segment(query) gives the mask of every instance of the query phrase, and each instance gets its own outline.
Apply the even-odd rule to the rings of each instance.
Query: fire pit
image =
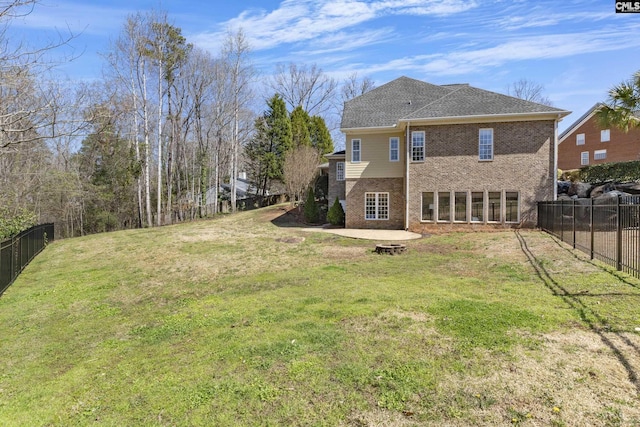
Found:
[[[392,255],[401,254],[406,251],[406,244],[377,244],[375,249],[376,253],[381,254],[388,254]]]

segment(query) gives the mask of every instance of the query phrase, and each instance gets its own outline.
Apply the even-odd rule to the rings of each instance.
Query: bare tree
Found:
[[[242,142],[240,139],[241,117],[242,110],[246,108],[251,97],[251,83],[255,75],[255,71],[249,59],[250,52],[250,48],[243,30],[241,29],[234,33],[229,32],[223,48],[223,57],[228,67],[232,97],[233,113],[233,129],[231,149],[231,169],[230,173],[231,195],[231,207],[232,211],[236,211],[236,190],[238,174],[239,156],[240,146]]]
[[[309,66],[290,63],[289,65],[279,64],[276,67],[276,71],[270,82],[270,86],[276,93],[280,94],[288,106],[290,111],[299,106],[301,106],[310,116],[317,115],[322,116],[327,114],[333,106],[337,87],[337,82],[332,78],[323,73],[322,69],[315,64]]]
[[[56,111],[55,92],[45,81],[49,71],[57,64],[46,57],[49,53],[73,39],[75,35],[61,36],[57,41],[38,47],[30,47],[21,42],[16,43],[8,33],[12,23],[15,19],[29,15],[37,4],[38,0],[15,0],[11,1],[0,1],[0,155],[10,146],[26,142],[49,139],[57,135],[56,121],[65,117],[60,111]]]
[[[535,82],[523,78],[507,87],[507,94],[514,97],[544,105],[552,106],[552,102],[548,97],[544,96],[544,86]]]
[[[366,77],[359,78],[357,72],[355,72],[345,79],[341,88],[341,93],[342,101],[345,102],[358,96],[362,95],[375,88],[375,84],[373,80],[369,77],[365,76]]]
[[[321,156],[319,152],[314,148],[302,145],[288,151],[285,155],[283,167],[283,171],[286,190],[290,198],[291,202],[302,200],[311,182],[318,175],[318,167]]]

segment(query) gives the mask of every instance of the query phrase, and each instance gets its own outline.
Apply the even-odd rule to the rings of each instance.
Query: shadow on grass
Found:
[[[606,325],[606,319],[582,302],[580,298],[590,295],[585,293],[576,294],[572,294],[555,279],[538,259],[529,247],[525,239],[520,232],[516,229],[515,234],[519,242],[521,249],[545,286],[551,291],[554,296],[558,296],[573,309],[577,311],[584,323],[588,325],[591,330],[599,336],[601,340],[614,354],[626,371],[629,379],[635,387],[637,392],[640,394],[640,380],[636,371],[629,358],[625,356],[624,350],[617,345],[607,337],[607,334],[612,334],[616,336],[630,348],[640,355],[640,348],[630,339],[619,332],[613,332],[600,326],[590,319],[587,313],[597,320],[602,325]],[[631,286],[636,286],[623,280],[623,281]]]

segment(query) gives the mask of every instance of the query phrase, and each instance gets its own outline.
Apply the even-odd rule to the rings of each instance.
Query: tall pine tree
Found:
[[[266,195],[273,180],[283,180],[283,166],[285,155],[293,146],[291,123],[283,98],[276,94],[267,103],[268,109],[256,120],[255,127],[256,131],[253,137],[246,147],[245,151],[251,165],[251,172],[252,180],[261,195]]]

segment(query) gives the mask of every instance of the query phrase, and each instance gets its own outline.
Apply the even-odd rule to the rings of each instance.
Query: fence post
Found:
[[[590,200],[590,217],[589,221],[590,233],[590,259],[592,260],[594,259],[594,255],[595,247],[594,249],[595,239],[594,214],[594,200],[592,197]]]
[[[622,224],[623,226],[621,207],[621,200],[622,196],[618,195],[616,208],[617,214],[617,230],[616,236],[617,234],[616,251],[616,262],[617,270],[620,271],[622,270]]]
[[[574,198],[573,202],[572,217],[572,233],[573,249],[576,249],[576,201]]]

